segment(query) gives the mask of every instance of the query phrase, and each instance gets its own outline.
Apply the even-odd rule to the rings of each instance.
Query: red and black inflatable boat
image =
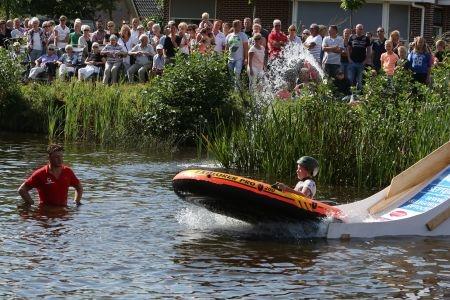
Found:
[[[344,217],[342,211],[336,207],[289,192],[283,192],[266,183],[235,175],[207,170],[187,170],[179,173],[173,179],[174,192],[181,198],[186,201],[205,208],[213,212],[221,214],[247,222],[252,223],[277,222],[300,222],[306,220],[319,220],[328,216],[338,221],[342,221]]]

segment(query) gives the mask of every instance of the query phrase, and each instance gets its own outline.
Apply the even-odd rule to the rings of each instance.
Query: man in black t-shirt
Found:
[[[367,53],[370,46],[370,39],[364,35],[364,29],[362,24],[358,24],[356,27],[356,35],[352,35],[349,40],[348,47],[348,56],[349,62],[348,73],[349,79],[352,84],[356,84],[358,90],[362,89],[362,78],[365,64],[364,64],[367,58]]]
[[[372,60],[374,68],[377,72],[381,69],[381,63],[380,59],[382,53],[386,52],[385,45],[385,41],[386,41],[384,28],[380,27],[377,30],[377,35],[378,39],[375,40],[372,45]]]

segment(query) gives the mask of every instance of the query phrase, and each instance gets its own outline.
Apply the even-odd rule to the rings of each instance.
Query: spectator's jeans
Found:
[[[118,83],[119,68],[120,69],[122,65],[122,62],[120,61],[118,62],[113,63],[109,62],[106,62],[105,67],[104,75],[103,80],[103,84],[109,84],[109,81],[111,77],[111,84]]]
[[[344,74],[345,78],[349,79],[347,78],[349,78],[348,74],[348,70],[349,64],[348,62],[341,62],[341,69]]]
[[[240,76],[242,69],[243,64],[243,60],[234,60],[228,62],[228,68],[231,76],[233,76],[235,80],[235,87],[238,87],[239,85]]]
[[[348,73],[349,79],[352,84],[356,81],[356,86],[358,90],[361,90],[362,88],[362,83],[364,67],[364,63],[358,63],[352,62],[354,63],[349,64],[348,69]]]

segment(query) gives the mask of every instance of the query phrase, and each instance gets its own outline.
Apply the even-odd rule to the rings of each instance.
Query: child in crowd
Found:
[[[395,69],[396,70],[400,68],[402,68],[406,70],[410,70],[411,69],[411,65],[407,58],[408,55],[407,50],[405,46],[399,46],[398,49],[399,58],[397,61]]]
[[[165,61],[163,50],[165,48],[160,44],[156,46],[156,51],[158,52],[154,55],[153,60],[153,64],[151,74],[152,72],[152,76],[161,76],[163,73]]]
[[[385,46],[386,52],[382,53],[380,58],[382,67],[384,71],[390,79],[391,78],[392,78],[396,64],[399,58],[398,57],[393,51],[393,44],[391,40],[386,40],[385,42]]]
[[[435,61],[435,65],[438,65],[442,63],[447,54],[445,50],[446,45],[444,40],[438,40],[435,45],[436,47],[436,52],[434,53]]]
[[[297,162],[297,171],[296,169],[297,178],[300,180],[293,189],[282,183],[277,182],[274,186],[284,192],[289,192],[293,193],[310,198],[314,197],[316,193],[316,184],[313,179],[317,174],[319,170],[319,164],[317,160],[312,157],[308,156],[302,156]]]
[[[205,11],[202,15],[202,21],[200,22],[198,30],[200,30],[207,27],[212,28],[213,26],[213,25],[209,20],[209,14],[206,12]]]
[[[426,42],[424,38],[420,36],[415,38],[413,46],[415,48],[408,54],[408,61],[410,62],[413,73],[413,78],[420,83],[425,84],[428,82],[428,77],[432,63],[431,55],[427,50]]]

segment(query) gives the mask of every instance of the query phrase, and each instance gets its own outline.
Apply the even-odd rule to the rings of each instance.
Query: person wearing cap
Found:
[[[22,184],[17,191],[27,206],[28,205],[32,205],[34,202],[29,192],[33,188],[37,189],[39,196],[39,205],[60,206],[67,206],[68,191],[69,187],[73,187],[75,190],[75,196],[74,201],[76,205],[81,205],[81,201],[83,190],[80,180],[76,176],[71,168],[63,164],[63,154],[64,148],[57,144],[52,144],[47,147],[48,160],[48,164],[33,172],[33,174],[26,180]]]
[[[123,57],[128,56],[128,53],[124,46],[118,44],[118,37],[115,35],[110,35],[110,43],[103,48],[101,52],[102,55],[106,56],[106,61],[104,74],[103,81],[104,84],[109,84],[111,79],[111,84],[118,83],[118,78],[119,70],[122,65]]]
[[[70,79],[75,73],[75,68],[78,62],[78,58],[76,54],[74,53],[73,48],[69,43],[65,48],[65,52],[60,58],[57,63],[58,67],[59,65],[59,70],[58,74],[60,78],[65,79],[67,75]]]
[[[38,75],[46,71],[48,72],[49,80],[52,80],[55,75],[56,71],[56,63],[58,60],[58,56],[56,53],[55,48],[57,48],[53,45],[49,45],[47,49],[47,53],[38,58],[35,62],[36,66],[37,67],[34,67],[30,70],[29,79],[33,79],[32,80],[36,79]]]
[[[34,17],[29,21],[32,25],[32,29],[29,30],[27,34],[27,44],[30,60],[33,65],[36,60],[44,53],[46,45],[46,40],[45,33],[44,29],[39,27],[39,18]]]
[[[69,29],[67,25],[66,27],[67,17],[63,15],[59,18],[60,23],[55,27],[54,31],[55,41],[55,45],[60,49],[64,49],[67,44],[68,44],[69,40],[70,29]]]
[[[309,156],[304,156],[297,160],[297,171],[296,169],[297,178],[300,180],[293,189],[282,183],[276,183],[275,186],[279,189],[284,192],[289,192],[293,193],[310,198],[314,197],[316,193],[316,184],[313,178],[316,176],[319,170],[319,165],[318,161],[314,158]]]
[[[86,67],[78,69],[78,81],[82,81],[88,78],[94,74],[96,73],[99,74],[100,72],[100,68],[105,65],[106,59],[105,57],[101,55],[100,50],[99,44],[97,42],[93,42],[95,43],[92,43],[92,52],[90,52],[88,57],[87,57],[85,61]]]
[[[161,76],[163,73],[165,63],[165,59],[163,51],[164,51],[164,47],[160,44],[159,43],[156,47],[156,49],[157,53],[153,56],[152,75],[153,76],[158,75],[156,76]]]
[[[271,32],[268,37],[268,45],[269,57],[271,60],[275,59],[279,56],[281,52],[283,47],[287,44],[288,40],[287,36],[281,31],[281,21],[277,19],[276,18],[273,22],[273,28]]]
[[[153,47],[149,43],[149,39],[147,35],[143,34],[139,38],[140,42],[138,45],[134,46],[132,50],[128,54],[135,57],[135,62],[127,71],[129,82],[132,83],[134,82],[134,75],[138,72],[140,83],[144,83],[146,79],[146,75],[151,67],[152,59],[155,54]]]

